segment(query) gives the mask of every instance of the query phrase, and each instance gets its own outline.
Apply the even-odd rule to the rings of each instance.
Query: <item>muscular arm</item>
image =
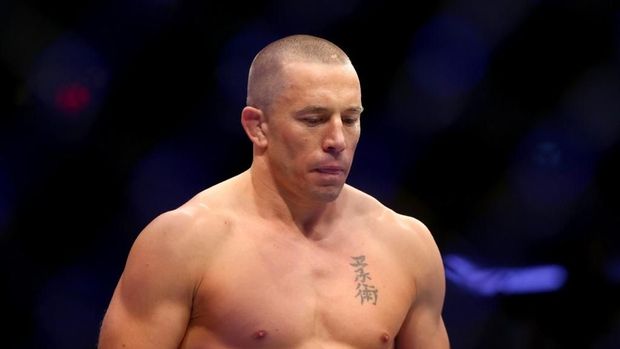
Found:
[[[187,250],[187,242],[188,217],[175,211],[158,217],[141,232],[130,251],[125,268],[116,288],[102,325],[98,347],[102,349],[113,348],[178,348],[183,338],[191,313],[193,291],[196,282],[188,256],[192,252]]]
[[[396,339],[396,349],[415,349],[419,348],[430,349],[449,349],[449,340],[442,316],[442,311],[445,294],[445,280],[442,259],[436,244],[427,228],[419,222],[410,222],[416,236],[416,245],[415,249],[416,259],[416,273],[415,278],[416,296],[403,325]]]

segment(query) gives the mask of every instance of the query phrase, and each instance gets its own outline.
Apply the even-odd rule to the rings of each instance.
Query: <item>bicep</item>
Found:
[[[189,315],[189,311],[185,305],[170,299],[154,296],[152,292],[145,290],[145,299],[139,301],[137,297],[128,296],[123,290],[123,284],[121,280],[114,294],[104,318],[101,329],[99,344],[99,349],[120,347],[141,348],[177,348],[184,334]]]
[[[407,318],[398,334],[396,341],[396,348],[401,349],[415,349],[419,348],[438,349],[445,349],[449,348],[449,342],[447,332],[442,318],[434,309],[427,309],[422,307],[412,310]]]
[[[438,248],[428,229],[422,225],[418,225],[415,230],[417,230],[419,239],[416,244],[416,255],[419,257],[416,264],[415,281],[416,292],[411,307],[399,332],[396,343],[398,349],[415,349],[419,348],[438,349],[449,349],[449,341],[442,315],[445,293],[445,274],[442,259]]]
[[[150,232],[144,232],[136,241],[130,252],[125,268],[113,295],[102,324],[99,342],[99,348],[129,347],[134,348],[178,348],[183,337],[191,314],[192,282],[188,272],[184,271],[185,264],[177,251],[173,251],[176,246]]]

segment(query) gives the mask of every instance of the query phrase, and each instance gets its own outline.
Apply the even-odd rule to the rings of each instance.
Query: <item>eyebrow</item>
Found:
[[[299,115],[300,115],[308,113],[323,113],[331,111],[327,108],[318,106],[307,106],[295,112],[294,114]],[[347,112],[352,112],[361,114],[363,111],[363,107],[361,106],[354,106],[356,107],[351,107],[346,109]]]
[[[352,107],[347,109],[347,111],[349,111],[359,113],[361,114],[363,111],[364,110],[362,106],[355,106],[357,107]]]

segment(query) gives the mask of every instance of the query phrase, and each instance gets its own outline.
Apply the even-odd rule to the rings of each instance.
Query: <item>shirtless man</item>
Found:
[[[313,349],[376,348],[442,349],[450,346],[441,314],[445,290],[444,270],[438,248],[428,229],[416,219],[395,213],[370,196],[345,183],[360,134],[361,92],[359,79],[347,55],[331,42],[313,36],[295,35],[272,42],[254,58],[249,74],[247,104],[241,114],[241,123],[253,146],[253,162],[248,170],[200,193],[176,210],[160,215],[143,230],[134,243],[102,324],[98,348],[208,348],[212,349],[283,348]]]

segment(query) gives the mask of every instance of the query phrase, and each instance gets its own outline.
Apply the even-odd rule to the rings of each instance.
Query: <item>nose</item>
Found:
[[[325,133],[323,140],[323,147],[324,151],[334,155],[339,153],[343,151],[346,147],[346,143],[344,131],[344,126],[340,117],[339,116],[333,118],[330,122],[326,124],[326,128]]]

